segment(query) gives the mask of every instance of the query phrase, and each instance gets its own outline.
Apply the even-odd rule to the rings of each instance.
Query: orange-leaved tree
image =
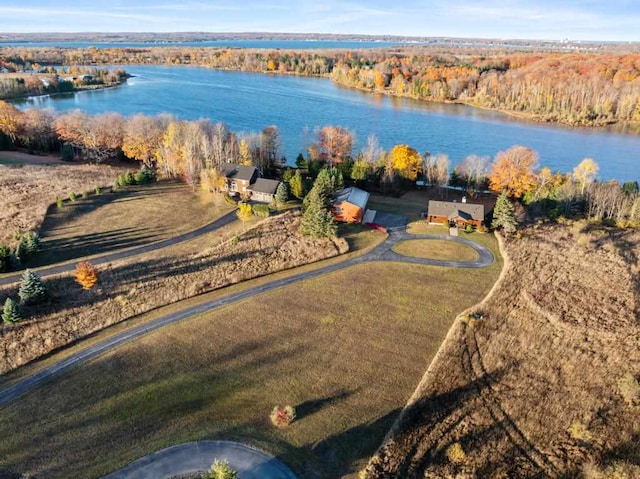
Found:
[[[507,150],[498,153],[492,165],[492,169],[489,177],[490,181],[490,190],[497,192],[505,192],[509,197],[516,198],[520,198],[528,191],[536,185],[536,177],[534,170],[537,165],[538,156],[536,152],[529,148],[516,145]]]
[[[97,282],[98,278],[98,274],[97,270],[95,266],[88,262],[81,262],[76,266],[75,273],[75,281],[82,286],[84,290],[89,290],[94,287]]]

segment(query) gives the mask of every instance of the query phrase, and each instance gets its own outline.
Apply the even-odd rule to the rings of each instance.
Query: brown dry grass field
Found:
[[[85,291],[68,275],[51,278],[46,281],[50,297],[45,304],[25,308],[26,320],[19,323],[0,325],[0,370],[4,373],[89,334],[147,311],[238,282],[338,255],[348,249],[347,241],[343,240],[315,239],[299,235],[297,231],[300,218],[299,212],[291,211],[259,223],[236,238],[222,243],[214,242],[206,248],[186,254],[172,254],[163,250],[162,254],[152,253],[100,268],[99,285],[90,291]],[[16,297],[16,286],[0,288],[0,302],[8,296]]]
[[[279,456],[302,478],[354,477],[379,444],[415,387],[459,311],[482,299],[499,273],[500,261],[489,268],[472,271],[395,263],[375,263],[356,266],[255,297],[163,329],[101,357],[3,408],[0,426],[0,469],[6,474],[26,473],[34,477],[98,477],[139,457],[172,444],[205,438],[246,441]],[[268,413],[277,402],[296,405],[299,419],[284,430],[269,425]]]
[[[114,192],[104,191],[100,195],[90,194],[87,199],[80,198],[75,202],[66,202],[61,209],[52,204],[39,230],[41,238],[41,249],[27,265],[34,267],[104,253],[166,239],[202,226],[231,210],[230,206],[223,202],[213,202],[213,196],[198,190],[194,193],[187,185],[177,181],[161,181],[156,183],[121,188]]]
[[[56,197],[67,198],[71,192],[78,194],[85,190],[92,191],[96,185],[110,185],[114,179],[122,170],[114,167],[102,165],[79,165],[61,164],[39,165],[21,163],[24,159],[19,154],[12,152],[3,152],[3,157],[16,159],[12,165],[0,164],[0,195],[3,200],[3,206],[0,210],[0,243],[10,243],[17,228],[25,231],[38,229],[42,223],[49,207],[56,202]]]
[[[421,258],[426,258],[440,260],[475,261],[479,258],[478,253],[471,248],[461,244],[444,240],[436,240],[415,239],[400,242],[393,247],[394,252],[407,256]]]
[[[476,309],[483,317],[461,316],[428,372],[392,437],[369,463],[367,479],[456,477],[503,478],[569,477],[635,479],[640,476],[640,273],[640,231],[609,229],[576,221],[565,225],[531,227],[522,233],[522,238],[506,240],[507,264],[503,278],[487,301]]]

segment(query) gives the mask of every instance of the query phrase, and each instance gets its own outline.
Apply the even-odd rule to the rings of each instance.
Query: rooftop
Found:
[[[233,179],[250,181],[254,175],[257,170],[255,166],[247,166],[229,163],[224,163],[221,169],[226,178]]]
[[[468,216],[475,220],[484,220],[484,207],[482,204],[478,204],[455,202],[451,202],[430,200],[428,206],[428,216],[443,216],[448,218],[452,218],[458,216],[465,218]]]
[[[268,194],[275,194],[279,184],[280,184],[280,181],[271,179],[259,178],[252,185],[247,188],[253,191]]]
[[[342,190],[334,194],[334,204],[343,202],[347,202],[357,206],[365,210],[369,197],[369,193],[365,191],[355,187],[349,187]]]

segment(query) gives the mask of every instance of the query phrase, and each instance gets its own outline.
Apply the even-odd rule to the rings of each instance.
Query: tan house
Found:
[[[357,223],[362,222],[363,217],[366,210],[366,206],[369,198],[369,193],[356,187],[348,187],[335,193],[331,209],[332,215],[336,221],[344,222]]]
[[[281,181],[262,178],[258,178],[255,182],[248,187],[248,189],[251,193],[251,200],[264,203],[271,203],[274,199],[278,187]]]
[[[484,223],[484,205],[478,204],[451,202],[430,200],[428,206],[428,211],[427,215],[429,223],[433,223],[442,224],[446,221],[452,226],[464,227],[470,225],[478,227]]]
[[[226,179],[226,184],[224,189],[228,192],[230,196],[234,196],[242,194],[250,194],[249,186],[255,182],[260,176],[258,169],[253,166],[246,166],[229,163],[225,163],[222,167],[222,172]]]

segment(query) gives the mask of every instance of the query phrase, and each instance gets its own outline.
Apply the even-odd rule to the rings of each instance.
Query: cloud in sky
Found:
[[[640,41],[640,3],[636,0],[461,0],[407,0],[397,3],[379,0],[326,0],[320,3],[316,0],[265,0],[246,0],[241,3],[235,0],[198,1],[194,0],[180,1],[147,0],[129,1],[118,0],[66,1],[35,0],[31,1],[3,0],[0,6],[0,32],[121,32],[128,31],[165,32],[178,31],[245,32],[252,31],[275,32],[385,34],[420,36],[434,36],[500,38],[525,38]]]

